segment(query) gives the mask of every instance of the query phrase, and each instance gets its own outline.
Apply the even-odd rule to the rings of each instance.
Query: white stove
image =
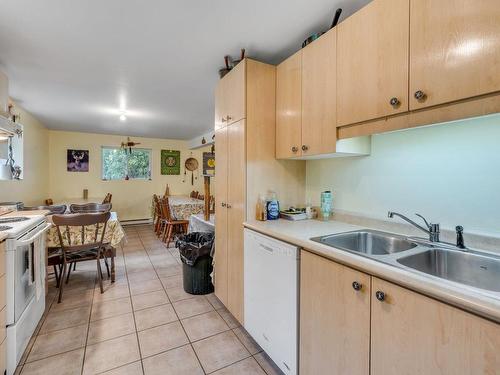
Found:
[[[45,307],[45,262],[46,232],[51,226],[43,215],[23,215],[20,211],[18,216],[0,216],[0,231],[7,233],[6,246],[6,314],[7,336],[7,375],[13,374],[20,359],[43,314]]]

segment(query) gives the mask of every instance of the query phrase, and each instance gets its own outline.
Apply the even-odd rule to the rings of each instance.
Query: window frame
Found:
[[[127,181],[125,177],[129,175],[129,158],[130,154],[127,149],[124,149],[119,146],[106,146],[102,145],[101,148],[101,154],[100,152],[101,160],[101,179],[104,181]],[[112,150],[120,150],[125,152],[126,157],[125,170],[125,174],[123,178],[112,178],[108,179],[105,175],[104,158],[103,154],[105,149]],[[137,150],[144,151],[148,151],[148,160],[149,164],[148,171],[149,177],[130,177],[130,175],[128,180],[151,181],[152,179],[152,160],[153,150],[150,148],[144,148],[134,147],[131,151]]]

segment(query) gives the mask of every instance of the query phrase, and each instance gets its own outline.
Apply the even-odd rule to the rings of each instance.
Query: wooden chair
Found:
[[[168,196],[160,200],[161,217],[160,224],[160,228],[163,242],[166,243],[167,247],[172,240],[175,232],[180,233],[187,233],[189,224],[189,220],[176,220],[171,217],[170,206],[169,208]]]
[[[67,211],[67,206],[65,205],[52,205],[44,206],[46,205],[43,205],[39,206],[23,206],[22,211],[43,210],[49,210],[51,214],[63,214]]]
[[[98,203],[89,203],[85,204],[71,204],[70,207],[70,212],[73,213],[99,213],[108,212],[110,211],[112,207],[111,203],[100,204]]]
[[[166,184],[166,187],[164,195],[166,197],[170,196],[170,191],[169,186],[170,185]]]
[[[53,199],[49,199],[51,198],[45,200],[45,205],[49,206],[54,204],[53,201]]]
[[[199,193],[197,192],[199,191],[192,191],[190,194],[190,198],[197,198]]]
[[[102,202],[102,204],[110,204],[112,199],[112,195],[111,193],[107,193],[105,197]]]
[[[161,226],[161,216],[160,199],[155,193],[153,196],[152,206],[153,210],[153,224],[154,230],[157,236],[159,236],[161,232],[160,228]]]
[[[212,194],[209,199],[210,199],[209,204],[210,209],[209,210],[210,214],[215,214],[215,198]]]
[[[106,257],[108,253],[111,257],[112,269],[114,269],[114,262],[115,252],[109,253],[111,246],[106,246],[103,242],[107,224],[110,217],[110,212],[105,213],[83,214],[55,215],[52,218],[54,225],[56,226],[61,248],[61,254],[60,258],[62,265],[59,280],[59,292],[58,303],[62,301],[63,287],[64,285],[63,280],[68,264],[90,260],[96,260],[97,266],[97,274],[101,293],[104,292],[102,280],[103,278],[100,260],[104,258],[107,267]],[[72,243],[77,241],[76,237],[72,240],[69,227],[81,227],[78,244]],[[68,283],[71,270],[69,266],[66,281]]]

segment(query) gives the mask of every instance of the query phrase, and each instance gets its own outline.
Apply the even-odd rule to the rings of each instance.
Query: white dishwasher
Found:
[[[248,229],[244,229],[244,326],[249,333],[285,374],[296,375],[298,366],[298,281],[299,253],[298,248],[289,244],[258,233]]]

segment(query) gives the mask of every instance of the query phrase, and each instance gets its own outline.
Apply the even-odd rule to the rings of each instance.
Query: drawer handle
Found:
[[[362,288],[362,284],[356,281],[355,280],[352,284],[353,289],[356,291],[360,291]]]
[[[382,291],[377,291],[375,295],[376,295],[377,300],[381,301],[382,303],[385,300],[386,296],[384,292]]]

